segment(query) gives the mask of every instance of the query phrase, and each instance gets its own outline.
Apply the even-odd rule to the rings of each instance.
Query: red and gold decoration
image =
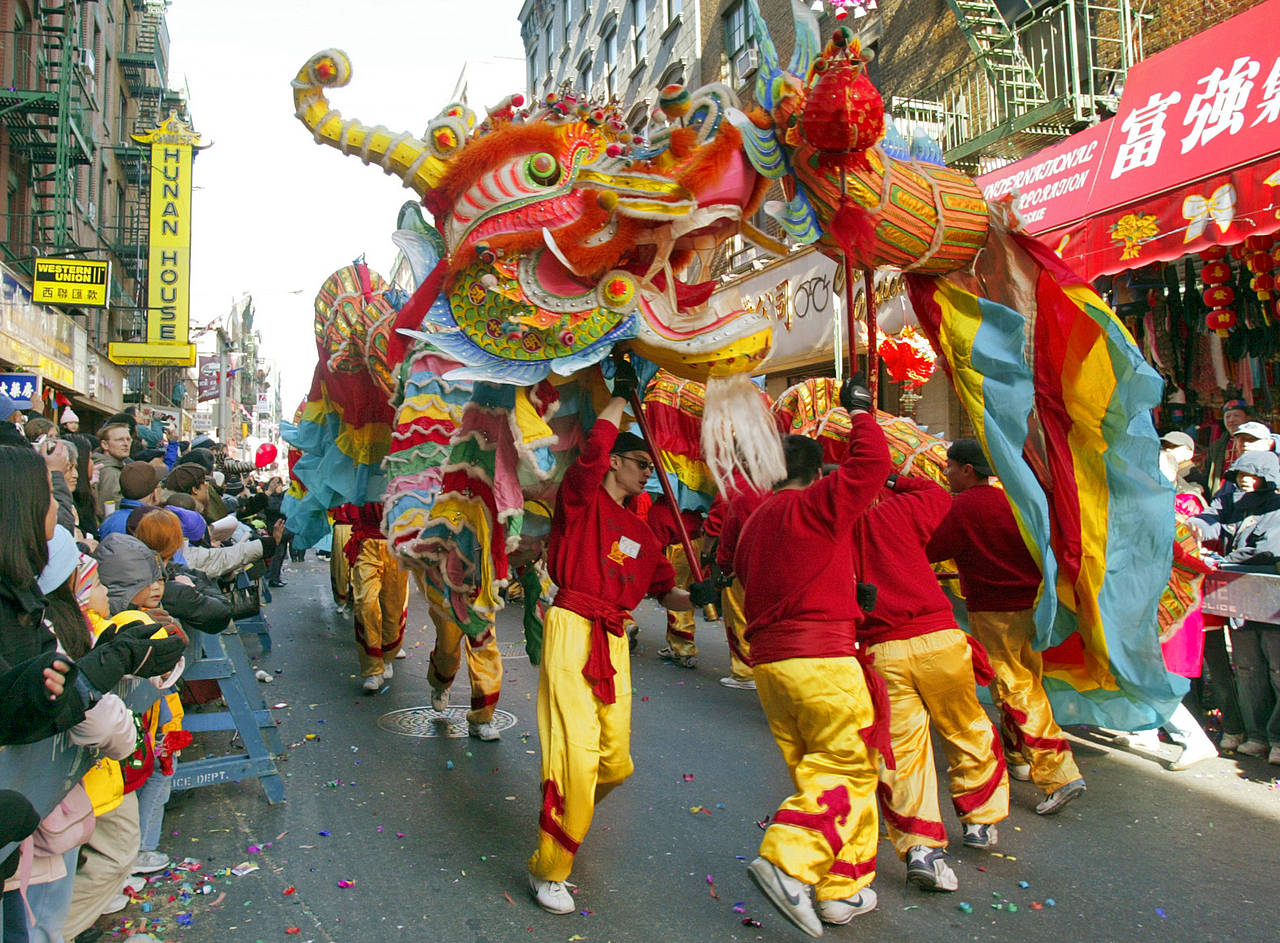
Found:
[[[937,357],[927,339],[909,324],[896,336],[887,336],[881,341],[878,349],[880,357],[893,380],[908,390],[918,390],[932,375],[936,367]]]
[[[1204,263],[1200,275],[1204,287],[1202,293],[1203,301],[1210,310],[1206,318],[1206,326],[1224,339],[1237,322],[1236,312],[1230,306],[1235,302],[1235,292],[1231,285],[1232,271],[1230,264],[1226,261],[1227,251],[1223,246],[1211,245],[1199,253]]]

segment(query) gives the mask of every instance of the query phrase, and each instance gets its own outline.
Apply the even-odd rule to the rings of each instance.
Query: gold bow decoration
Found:
[[[1194,194],[1185,198],[1183,202],[1182,213],[1188,224],[1184,237],[1184,243],[1189,243],[1202,237],[1211,218],[1224,233],[1234,220],[1237,201],[1237,193],[1233,184],[1226,183],[1216,189],[1210,196],[1206,197]]]

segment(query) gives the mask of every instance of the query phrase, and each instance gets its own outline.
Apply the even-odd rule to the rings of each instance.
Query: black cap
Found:
[[[947,457],[960,465],[971,465],[976,475],[983,477],[990,477],[995,474],[991,467],[989,462],[978,441],[970,438],[957,440],[948,448]]]
[[[620,432],[617,437],[611,449],[610,454],[626,453],[635,451],[648,452],[647,445],[642,437],[630,432]]]

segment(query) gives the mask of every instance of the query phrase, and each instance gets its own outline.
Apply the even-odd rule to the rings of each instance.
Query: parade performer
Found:
[[[401,649],[406,621],[408,598],[408,576],[388,547],[381,529],[382,504],[370,502],[359,506],[345,505],[335,510],[335,519],[351,525],[351,536],[343,545],[335,544],[332,550],[333,557],[344,556],[350,568],[351,595],[363,691],[376,694],[394,675],[393,661]]]
[[[874,877],[878,832],[875,796],[877,778],[873,747],[891,763],[883,682],[859,663],[854,632],[863,615],[858,604],[851,542],[853,525],[885,483],[892,469],[885,438],[870,411],[870,393],[858,387],[855,395],[846,397],[853,410],[850,447],[837,471],[821,480],[821,447],[814,440],[790,435],[784,441],[788,476],[746,522],[735,557],[735,570],[744,585],[748,632],[758,696],[797,789],[774,815],[748,873],[779,910],[810,936],[822,936],[822,923],[844,924],[875,907],[876,896],[869,886]],[[817,909],[810,897],[810,887],[816,889]],[[782,554],[801,565],[786,566]]]
[[[660,546],[664,547],[666,555],[676,574],[676,586],[687,587],[692,581],[692,570],[681,540],[679,527],[675,519],[676,512],[682,519],[695,551],[700,553],[702,545],[702,516],[692,511],[673,511],[664,496],[654,501],[645,518]],[[656,653],[662,659],[678,666],[690,669],[696,668],[698,650],[695,639],[696,625],[695,613],[691,610],[683,611],[668,611],[667,616],[666,645]]]
[[[632,608],[649,594],[671,609],[685,609],[711,601],[713,591],[709,582],[696,583],[689,591],[675,588],[675,573],[646,524],[622,506],[624,499],[641,494],[653,465],[640,437],[618,431],[626,403],[637,386],[634,370],[620,363],[609,404],[598,414],[580,456],[565,474],[557,499],[548,553],[548,570],[559,591],[546,616],[538,695],[538,722],[541,747],[542,802],[537,849],[528,862],[530,888],[539,905],[552,914],[568,914],[578,909],[565,883],[578,850],[588,831],[596,803],[631,774],[634,768],[630,753],[631,680],[626,629]]]
[[[717,538],[714,560],[721,572],[721,581],[731,580],[721,594],[722,612],[730,655],[730,675],[720,678],[721,685],[735,689],[756,690],[750,652],[750,645],[746,638],[747,624],[744,608],[744,592],[742,584],[733,571],[733,562],[742,528],[751,514],[769,496],[769,492],[757,490],[740,476],[737,481],[738,488],[727,498],[722,494],[718,495],[708,516],[707,533]]]
[[[1008,817],[1008,779],[996,732],[977,698],[974,682],[991,683],[991,669],[984,651],[957,626],[949,601],[934,576],[925,551],[929,537],[951,508],[951,497],[938,484],[922,478],[896,475],[878,502],[854,526],[854,566],[859,580],[876,587],[875,601],[858,630],[860,648],[869,653],[888,690],[895,771],[881,766],[878,794],[890,836],[911,882],[927,890],[954,891],[958,882],[943,853],[949,839],[941,818],[930,727],[936,729],[943,741],[953,806],[964,827],[963,841],[967,847],[988,848],[997,843],[996,823]]]
[[[1006,760],[1013,778],[1030,779],[1047,794],[1035,809],[1041,815],[1055,814],[1085,791],[1086,785],[1074,760],[1071,748],[1055,720],[1042,680],[1042,656],[1031,646],[1035,633],[1034,608],[1042,577],[1024,542],[1004,492],[990,483],[993,470],[977,440],[960,438],[949,448],[946,474],[954,499],[950,510],[929,541],[927,551],[930,562],[955,560],[968,613],[969,630],[989,654],[994,674],[991,691],[1002,713]]]
[[[496,636],[495,618],[469,609],[469,618],[483,620],[485,627],[479,634],[474,636],[465,632],[459,619],[435,580],[426,574],[418,586],[427,601],[429,614],[436,631],[436,641],[430,657],[427,680],[432,689],[431,707],[442,713],[449,707],[449,691],[459,668],[462,643],[466,639],[466,657],[471,693],[470,708],[466,716],[469,736],[485,741],[500,740],[500,732],[492,721],[500,695],[503,672],[502,662]]]
[[[332,526],[329,559],[331,592],[333,600],[341,613],[349,611],[351,603],[351,567],[343,548],[351,541],[352,525],[335,517]]]

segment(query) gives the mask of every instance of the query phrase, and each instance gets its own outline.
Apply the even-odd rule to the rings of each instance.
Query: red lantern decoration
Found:
[[[1224,261],[1208,261],[1203,267],[1200,274],[1202,282],[1207,285],[1216,285],[1223,284],[1231,280],[1232,272],[1230,265]]]
[[[1210,285],[1205,288],[1202,295],[1205,305],[1211,308],[1223,308],[1233,303],[1235,299],[1234,290],[1229,284],[1220,284],[1218,285]]]
[[[866,154],[884,135],[884,105],[879,93],[866,75],[859,42],[848,27],[839,27],[814,67],[815,80],[808,88],[799,121],[799,129],[805,142],[819,152],[819,167],[849,170],[868,169]]]
[[[1264,271],[1256,275],[1251,281],[1251,287],[1255,294],[1262,300],[1268,300],[1275,287],[1275,277],[1268,271]]]
[[[1229,330],[1235,326],[1237,318],[1233,310],[1225,308],[1218,308],[1211,311],[1206,317],[1207,326],[1223,338],[1227,337]]]
[[[1201,259],[1207,262],[1211,262],[1223,260],[1228,254],[1226,247],[1217,244],[1213,244],[1206,247],[1199,254]]]

